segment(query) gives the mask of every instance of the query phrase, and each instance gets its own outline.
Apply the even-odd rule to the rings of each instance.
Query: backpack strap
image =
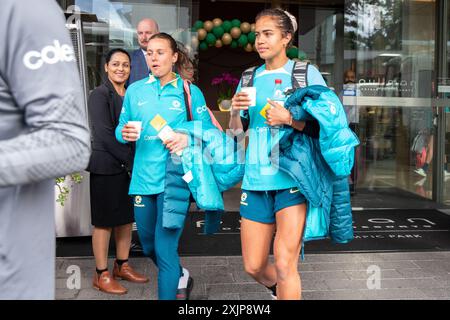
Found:
[[[192,107],[192,99],[191,95],[190,86],[191,82],[187,80],[183,80],[183,90],[185,102],[186,110],[187,121],[191,121],[193,120]],[[207,110],[210,116],[212,124],[218,129],[223,132],[224,131],[220,124],[212,112],[208,107]]]
[[[187,118],[188,121],[192,121],[193,120],[192,107],[192,103],[190,87],[190,82],[187,80],[183,80],[183,91],[184,95],[185,103]]]
[[[309,62],[301,61],[295,61],[294,64],[292,72],[292,83],[293,89],[302,88],[307,87],[308,85],[307,72],[309,64]]]
[[[245,70],[242,75],[241,87],[249,87],[253,86],[254,79],[257,67],[256,65]]]

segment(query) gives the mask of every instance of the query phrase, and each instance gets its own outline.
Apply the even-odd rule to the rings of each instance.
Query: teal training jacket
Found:
[[[189,121],[178,125],[174,130],[189,135],[189,147],[184,149],[181,157],[182,173],[186,182],[181,182],[179,170],[172,164],[166,165],[166,177],[163,216],[163,227],[168,228],[177,228],[182,227],[186,213],[186,189],[188,188],[199,208],[209,211],[224,210],[222,192],[228,190],[242,180],[244,173],[244,161],[238,157],[236,150],[236,144],[233,139],[217,129],[211,124],[199,121]],[[177,157],[167,160],[170,161],[177,161]]]
[[[352,215],[347,177],[350,173],[354,159],[354,147],[359,144],[359,140],[348,127],[344,110],[337,96],[328,88],[321,86],[311,86],[296,90],[286,103],[295,120],[316,119],[320,125],[319,139],[313,138],[302,132],[294,130],[290,127],[283,129],[287,131],[280,145],[280,169],[286,172],[296,180],[298,188],[304,195],[308,201],[307,217],[304,235],[304,241],[321,239],[330,237],[335,243],[345,243],[353,239]]]

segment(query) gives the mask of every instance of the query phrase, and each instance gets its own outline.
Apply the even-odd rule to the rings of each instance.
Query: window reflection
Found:
[[[417,100],[401,100],[407,98],[431,98],[435,95],[433,87],[434,75],[434,52],[435,2],[399,1],[378,0],[380,1],[346,1],[344,22],[345,38],[345,67],[356,72],[357,92],[356,103],[359,110],[358,128],[361,141],[357,156],[358,168],[358,187],[372,190],[376,188],[390,188],[412,192],[427,198],[431,198],[432,173],[432,143],[434,128],[432,119],[435,111],[429,104],[417,105]],[[422,143],[426,153],[425,157],[430,163],[425,174],[421,169],[424,161],[419,161],[417,152],[412,148],[413,141],[419,135],[423,136]]]

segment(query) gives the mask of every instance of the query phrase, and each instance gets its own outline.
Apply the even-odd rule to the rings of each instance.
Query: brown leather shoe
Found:
[[[108,271],[103,271],[99,277],[96,271],[94,274],[93,283],[93,287],[96,289],[106,293],[120,295],[125,294],[129,291],[124,287],[116,280],[112,277]]]
[[[135,271],[128,263],[128,262],[123,263],[120,269],[116,261],[115,260],[114,265],[113,274],[114,278],[119,278],[128,281],[138,283],[145,283],[149,281],[149,278]]]

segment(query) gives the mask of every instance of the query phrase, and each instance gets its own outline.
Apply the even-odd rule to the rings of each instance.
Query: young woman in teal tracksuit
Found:
[[[151,257],[159,269],[158,280],[158,293],[159,299],[172,300],[177,298],[177,291],[181,270],[178,253],[178,243],[183,229],[167,229],[162,227],[162,215],[166,160],[170,153],[176,153],[184,149],[188,144],[188,136],[180,133],[175,133],[172,138],[164,143],[158,138],[157,134],[162,122],[166,122],[173,128],[187,120],[183,89],[183,81],[180,76],[172,71],[174,66],[179,67],[180,61],[186,61],[186,57],[183,52],[179,50],[175,41],[169,34],[159,33],[151,37],[148,46],[148,53],[151,75],[143,80],[133,83],[127,90],[125,97],[122,111],[116,131],[116,138],[123,143],[136,141],[136,151],[129,194],[134,196],[135,201],[134,210],[138,233],[145,254]],[[194,120],[211,121],[203,95],[198,87],[191,85],[192,109]],[[134,126],[127,124],[130,121],[142,121],[142,130],[138,140],[138,133]]]
[[[282,9],[266,9],[256,16],[256,48],[261,58],[265,60],[265,64],[256,69],[253,86],[257,89],[256,106],[249,107],[250,100],[247,94],[240,91],[240,85],[232,101],[230,127],[236,130],[243,129],[241,117],[249,116],[249,145],[247,150],[245,174],[242,186],[241,205],[241,237],[244,268],[255,280],[271,289],[277,299],[301,299],[301,284],[297,266],[306,214],[305,198],[296,187],[295,181],[287,174],[275,168],[270,157],[283,133],[279,126],[284,125],[290,126],[302,131],[306,123],[293,121],[290,112],[279,104],[269,100],[273,95],[275,80],[282,80],[282,90],[292,87],[291,74],[294,62],[288,59],[285,51],[292,43],[297,26],[296,18]],[[309,84],[326,85],[319,71],[315,67],[309,66],[307,75]],[[269,263],[270,247],[276,224],[276,232],[274,246],[275,264]]]

